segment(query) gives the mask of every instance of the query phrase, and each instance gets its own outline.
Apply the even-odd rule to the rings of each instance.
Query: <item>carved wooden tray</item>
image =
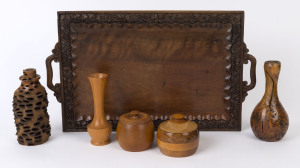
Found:
[[[243,42],[244,22],[244,12],[240,11],[225,12],[219,11],[132,11],[126,12],[122,11],[102,11],[92,12],[58,12],[58,29],[59,41],[56,45],[52,55],[48,57],[46,61],[48,78],[47,83],[49,88],[54,91],[58,101],[62,103],[63,131],[86,131],[87,124],[91,121],[93,114],[93,101],[91,88],[87,76],[92,73],[100,72],[109,74],[105,94],[105,111],[115,130],[119,116],[132,110],[139,110],[150,114],[154,120],[155,126],[175,113],[182,113],[188,118],[197,122],[200,130],[241,130],[241,111],[242,103],[248,91],[255,87],[255,71],[256,61],[254,57],[247,54],[248,50]],[[52,85],[52,61],[59,62],[61,80],[59,84]],[[247,85],[247,82],[243,82],[243,64],[247,62],[251,60],[251,84]]]

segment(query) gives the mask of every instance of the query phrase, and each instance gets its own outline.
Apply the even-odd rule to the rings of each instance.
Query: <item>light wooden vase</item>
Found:
[[[110,135],[112,130],[112,126],[106,119],[104,111],[104,91],[106,80],[108,75],[106,74],[100,73],[96,73],[94,74],[90,74],[88,77],[92,88],[94,103],[94,117],[92,121],[87,127],[88,132],[91,138],[91,144],[92,144],[96,146],[102,146],[110,143]]]

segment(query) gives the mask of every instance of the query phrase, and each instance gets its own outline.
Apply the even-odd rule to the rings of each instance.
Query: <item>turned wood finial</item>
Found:
[[[171,121],[178,122],[185,122],[185,119],[183,114],[173,114],[171,120]]]
[[[138,119],[139,118],[139,114],[140,112],[135,110],[130,112],[131,119]]]

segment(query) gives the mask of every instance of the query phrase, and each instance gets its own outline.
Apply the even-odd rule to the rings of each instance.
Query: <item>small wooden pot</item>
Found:
[[[129,113],[127,113],[121,116],[118,123],[117,128],[117,139],[122,149],[133,152],[143,151],[151,147],[152,143],[153,143],[154,133],[154,125],[150,115],[137,111],[132,111]]]
[[[157,143],[161,152],[166,155],[168,156],[175,157],[184,157],[189,156],[195,153],[198,147],[199,139],[199,132],[197,128],[197,124],[195,122],[187,120],[184,119],[184,115],[180,114],[174,114],[171,119],[160,124],[157,130]]]

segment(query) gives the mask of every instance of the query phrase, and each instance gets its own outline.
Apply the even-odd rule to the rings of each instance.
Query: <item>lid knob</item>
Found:
[[[130,114],[130,118],[133,119],[138,119],[139,117],[140,112],[135,110],[136,111],[131,111]]]
[[[25,76],[33,78],[36,77],[36,69],[32,68],[26,68],[28,69],[24,69],[23,72],[23,73]]]
[[[36,75],[36,69],[32,68],[28,68],[23,70],[23,73],[22,77],[21,75],[19,79],[24,82],[29,81],[37,81],[41,78],[40,77],[37,73]]]
[[[186,121],[183,114],[176,113],[178,114],[173,114],[171,120],[171,121],[178,122],[185,122]]]

